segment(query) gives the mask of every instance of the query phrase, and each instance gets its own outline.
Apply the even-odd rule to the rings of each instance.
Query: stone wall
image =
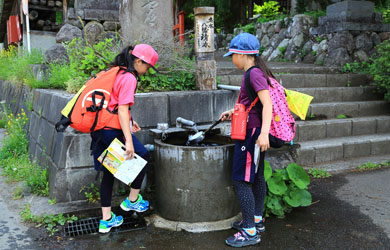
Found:
[[[92,45],[108,38],[118,42],[120,42],[121,26],[119,22],[119,0],[111,1],[106,0],[88,1],[75,0],[74,8],[68,8],[64,24],[56,35],[55,40],[56,44],[49,48],[45,53],[46,58],[49,63],[60,60],[60,61],[67,60],[66,50],[62,44],[64,42],[69,42],[75,38],[82,38],[88,41]]]
[[[262,58],[267,61],[286,61],[312,63],[329,66],[340,66],[355,61],[366,61],[375,51],[374,47],[381,42],[390,38],[390,32],[352,31],[345,31],[333,32],[328,34],[318,35],[313,34],[312,30],[317,26],[316,21],[313,17],[301,14],[290,18],[255,24],[256,35],[263,50]],[[222,52],[227,51],[230,42],[234,35],[243,32],[242,29],[236,29],[234,34],[220,35],[216,35],[217,50]]]
[[[56,198],[57,202],[74,201],[85,199],[84,194],[80,193],[80,189],[84,186],[89,186],[94,180],[96,173],[93,169],[93,162],[90,153],[90,134],[79,134],[70,127],[63,133],[56,133],[54,126],[61,116],[60,112],[73,95],[63,91],[39,89],[32,90],[27,87],[17,86],[0,80],[0,99],[5,101],[15,114],[20,112],[22,106],[30,118],[28,127],[29,145],[29,152],[32,159],[37,161],[40,166],[48,168],[50,198]],[[221,112],[234,106],[237,93],[232,91],[218,90],[214,91],[191,91],[173,92],[145,93],[135,94],[135,104],[132,108],[132,115],[142,128],[141,132],[137,133],[137,137],[143,144],[153,143],[153,139],[149,134],[149,129],[155,128],[157,123],[167,122],[171,127],[175,125],[175,121],[178,116],[192,120],[199,124],[209,123],[218,119]],[[28,112],[28,106],[32,107],[32,111]]]

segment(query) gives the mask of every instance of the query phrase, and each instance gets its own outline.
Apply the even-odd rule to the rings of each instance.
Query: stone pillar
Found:
[[[163,66],[163,63],[165,58],[169,59],[173,50],[173,37],[172,33],[173,23],[173,0],[120,0],[120,12],[119,17],[122,30],[122,36],[125,45],[134,45],[138,43],[143,43],[150,44],[159,53],[159,64]]]
[[[195,19],[195,50],[197,66],[196,80],[197,88],[200,90],[209,90],[217,88],[216,83],[216,62],[214,58],[214,50],[215,52],[214,43],[214,7],[199,7],[194,9]]]

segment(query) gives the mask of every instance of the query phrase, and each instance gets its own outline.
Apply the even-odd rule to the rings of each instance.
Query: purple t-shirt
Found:
[[[261,90],[268,90],[268,84],[265,76],[263,72],[258,68],[253,68],[250,73],[250,78],[251,82],[250,82],[256,93]],[[254,108],[252,108],[249,113],[247,128],[248,129],[250,128],[261,127],[261,122],[258,114]],[[247,94],[246,88],[245,85],[245,74],[244,74],[241,86],[241,91],[239,103],[244,104],[246,108],[247,110],[251,104],[251,103]]]

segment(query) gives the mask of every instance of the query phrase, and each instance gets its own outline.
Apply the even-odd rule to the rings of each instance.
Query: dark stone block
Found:
[[[216,121],[218,120],[221,113],[227,110],[229,110],[233,108],[236,103],[239,92],[235,91],[224,90],[222,91],[215,91],[213,95],[213,120]]]
[[[71,99],[74,95],[68,93],[64,91],[54,90],[51,91],[52,99],[51,97],[51,102],[48,108],[49,112],[46,118],[47,118],[49,122],[53,124],[57,123],[60,119],[62,115],[61,112],[62,110]]]
[[[41,118],[34,112],[31,113],[30,124],[31,124],[30,134],[37,142],[38,140],[40,128]]]
[[[76,0],[74,5],[75,9],[92,9],[111,10],[119,10],[119,0],[96,0],[92,1]]]
[[[38,106],[40,98],[38,97],[40,97],[40,93],[39,90],[33,90],[33,107],[32,105],[33,111],[39,112],[38,111]]]
[[[52,125],[45,120],[46,119],[41,119],[39,137],[38,142],[41,146],[46,154],[51,155],[52,146],[53,140],[54,131],[55,131],[54,125]]]
[[[42,106],[39,107],[42,108],[42,117],[46,119],[51,115],[50,113],[51,109],[50,109],[52,105],[55,105],[52,102],[52,97],[53,95],[50,90],[43,90],[40,97],[41,98],[41,102],[40,103]]]
[[[85,196],[84,192],[80,192],[80,191],[84,186],[89,187],[91,183],[94,183],[96,172],[93,168],[86,168],[82,169],[66,169],[66,177],[67,177],[65,181],[67,182],[68,197],[70,198],[70,201],[85,200]]]
[[[94,9],[85,9],[84,12],[84,19],[87,20],[95,20],[93,21],[105,20],[104,10]]]
[[[49,179],[49,195],[51,199],[56,198],[56,202],[65,202],[70,201],[69,197],[68,196],[67,181],[67,177],[66,172],[64,169],[58,169],[54,167],[52,167],[48,169]]]
[[[177,117],[182,117],[186,119],[194,121],[196,123],[205,123],[211,121],[213,118],[213,112],[212,108],[213,102],[213,91],[184,91],[182,92],[169,92],[169,107],[170,113],[169,115],[170,119],[169,124],[174,126]]]
[[[169,110],[169,101],[167,93],[141,93],[135,95],[135,99],[134,104],[131,108],[132,108],[131,113],[135,121],[142,127],[156,127],[158,123],[169,123],[169,118],[168,114]]]
[[[55,132],[53,138],[52,148],[51,152],[52,152],[51,156],[54,163],[59,169],[64,168],[66,156],[66,152],[64,149],[64,145],[68,145],[69,141],[70,138],[66,136],[66,132],[61,133]],[[63,141],[66,140],[66,142]]]

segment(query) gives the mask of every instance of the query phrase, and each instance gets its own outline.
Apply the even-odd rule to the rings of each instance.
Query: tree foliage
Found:
[[[231,32],[234,26],[238,24],[238,23],[245,24],[247,20],[247,12],[248,6],[250,1],[246,0],[242,1],[232,0],[195,0],[191,1],[181,1],[180,10],[183,10],[187,13],[185,23],[187,29],[193,29],[194,17],[193,13],[193,9],[197,7],[206,6],[215,7],[215,27],[220,28],[224,28],[227,32]]]

